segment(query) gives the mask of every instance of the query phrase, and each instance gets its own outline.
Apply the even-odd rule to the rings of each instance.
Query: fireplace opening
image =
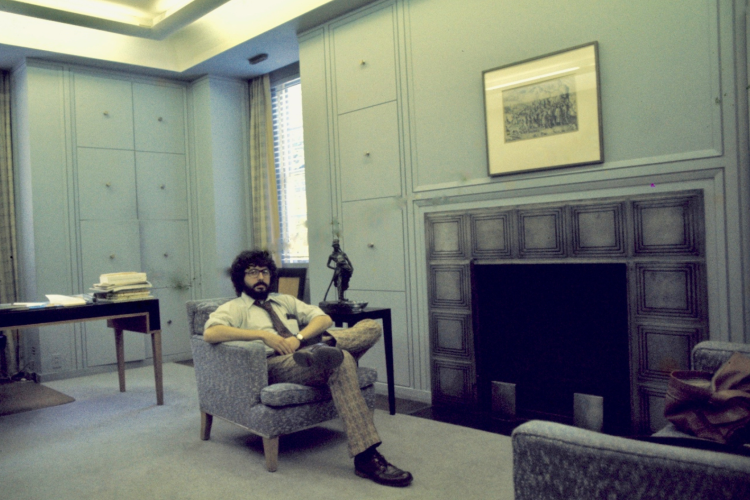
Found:
[[[489,411],[492,407],[492,381],[515,384],[517,417],[524,419],[544,419],[573,424],[574,393],[601,396],[603,400],[603,431],[612,434],[628,434],[630,430],[630,386],[628,342],[627,273],[625,264],[472,264],[472,278],[478,401],[482,410]]]

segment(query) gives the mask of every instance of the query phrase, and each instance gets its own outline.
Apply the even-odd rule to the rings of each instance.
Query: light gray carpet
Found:
[[[339,421],[281,438],[278,472],[265,472],[261,440],[240,427],[215,419],[210,442],[199,440],[200,421],[193,368],[173,363],[164,365],[165,406],[156,406],[152,368],[127,370],[127,393],[119,393],[116,372],[51,382],[44,384],[77,399],[71,404],[0,417],[0,497],[17,500],[144,499],[243,499],[286,500],[302,498],[354,500],[367,499],[513,499],[511,446],[509,437],[399,414],[392,417],[382,410],[375,411],[375,421],[384,443],[379,449],[390,461],[414,473],[414,483],[406,489],[387,488],[353,475],[353,464],[346,451],[346,439]]]

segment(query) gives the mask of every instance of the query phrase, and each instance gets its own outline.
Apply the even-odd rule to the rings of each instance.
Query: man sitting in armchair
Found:
[[[264,250],[240,252],[231,266],[231,278],[238,297],[218,307],[210,316],[205,326],[204,340],[211,343],[241,340],[262,342],[266,346],[269,384],[285,382],[312,386],[328,384],[333,401],[347,434],[350,455],[354,457],[355,474],[389,486],[408,486],[413,479],[411,474],[390,464],[376,449],[381,443],[370,412],[359,388],[356,362],[381,336],[381,327],[376,321],[365,319],[350,329],[328,332],[334,321],[319,308],[305,303],[292,296],[268,292],[276,277],[276,266],[270,253]]]

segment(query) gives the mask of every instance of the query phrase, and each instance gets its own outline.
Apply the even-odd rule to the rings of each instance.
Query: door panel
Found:
[[[395,101],[341,116],[339,120],[339,150],[344,201],[401,196],[401,170],[397,110]]]
[[[133,83],[135,134],[135,150],[142,151],[185,154],[185,127],[184,123],[185,93],[184,89],[176,87],[138,83]]]
[[[354,270],[349,287],[365,290],[376,290],[405,291],[403,229],[403,211],[393,199],[382,199],[345,203],[343,208],[344,220],[342,247],[352,263]]]
[[[86,74],[74,74],[75,117],[77,146],[119,149],[134,149],[132,86],[131,82]]]
[[[137,152],[136,157],[136,177],[139,219],[188,219],[187,191],[187,179],[184,155]]]
[[[338,110],[339,114],[390,101],[396,100],[395,48],[393,18],[393,6],[388,6],[363,17],[339,26],[333,30],[335,61],[335,76]]]
[[[82,220],[103,219],[133,219],[137,217],[136,200],[136,184],[134,162],[134,155],[132,151],[105,149],[78,148],[78,181],[80,216]]]
[[[146,272],[149,280],[155,288],[161,288],[170,287],[183,288],[191,286],[189,258],[189,234],[187,221],[140,221],[141,234],[142,270]]]
[[[189,328],[187,323],[186,302],[191,299],[191,293],[189,288],[180,289],[172,288],[161,288],[152,290],[153,295],[159,299],[159,304],[162,333],[162,352],[164,356],[183,354],[191,353]]]

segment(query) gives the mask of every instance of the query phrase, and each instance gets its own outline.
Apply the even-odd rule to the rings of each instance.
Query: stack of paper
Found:
[[[100,275],[100,284],[109,285],[127,285],[147,282],[147,275],[143,272],[119,272]]]
[[[91,289],[93,293],[95,302],[116,302],[130,300],[140,300],[146,298],[152,297],[150,290],[152,286],[147,280],[147,273],[139,272],[120,272],[100,275],[100,283],[94,284]]]
[[[81,296],[50,295],[46,295],[50,305],[72,306],[77,305],[84,305],[88,302]]]

